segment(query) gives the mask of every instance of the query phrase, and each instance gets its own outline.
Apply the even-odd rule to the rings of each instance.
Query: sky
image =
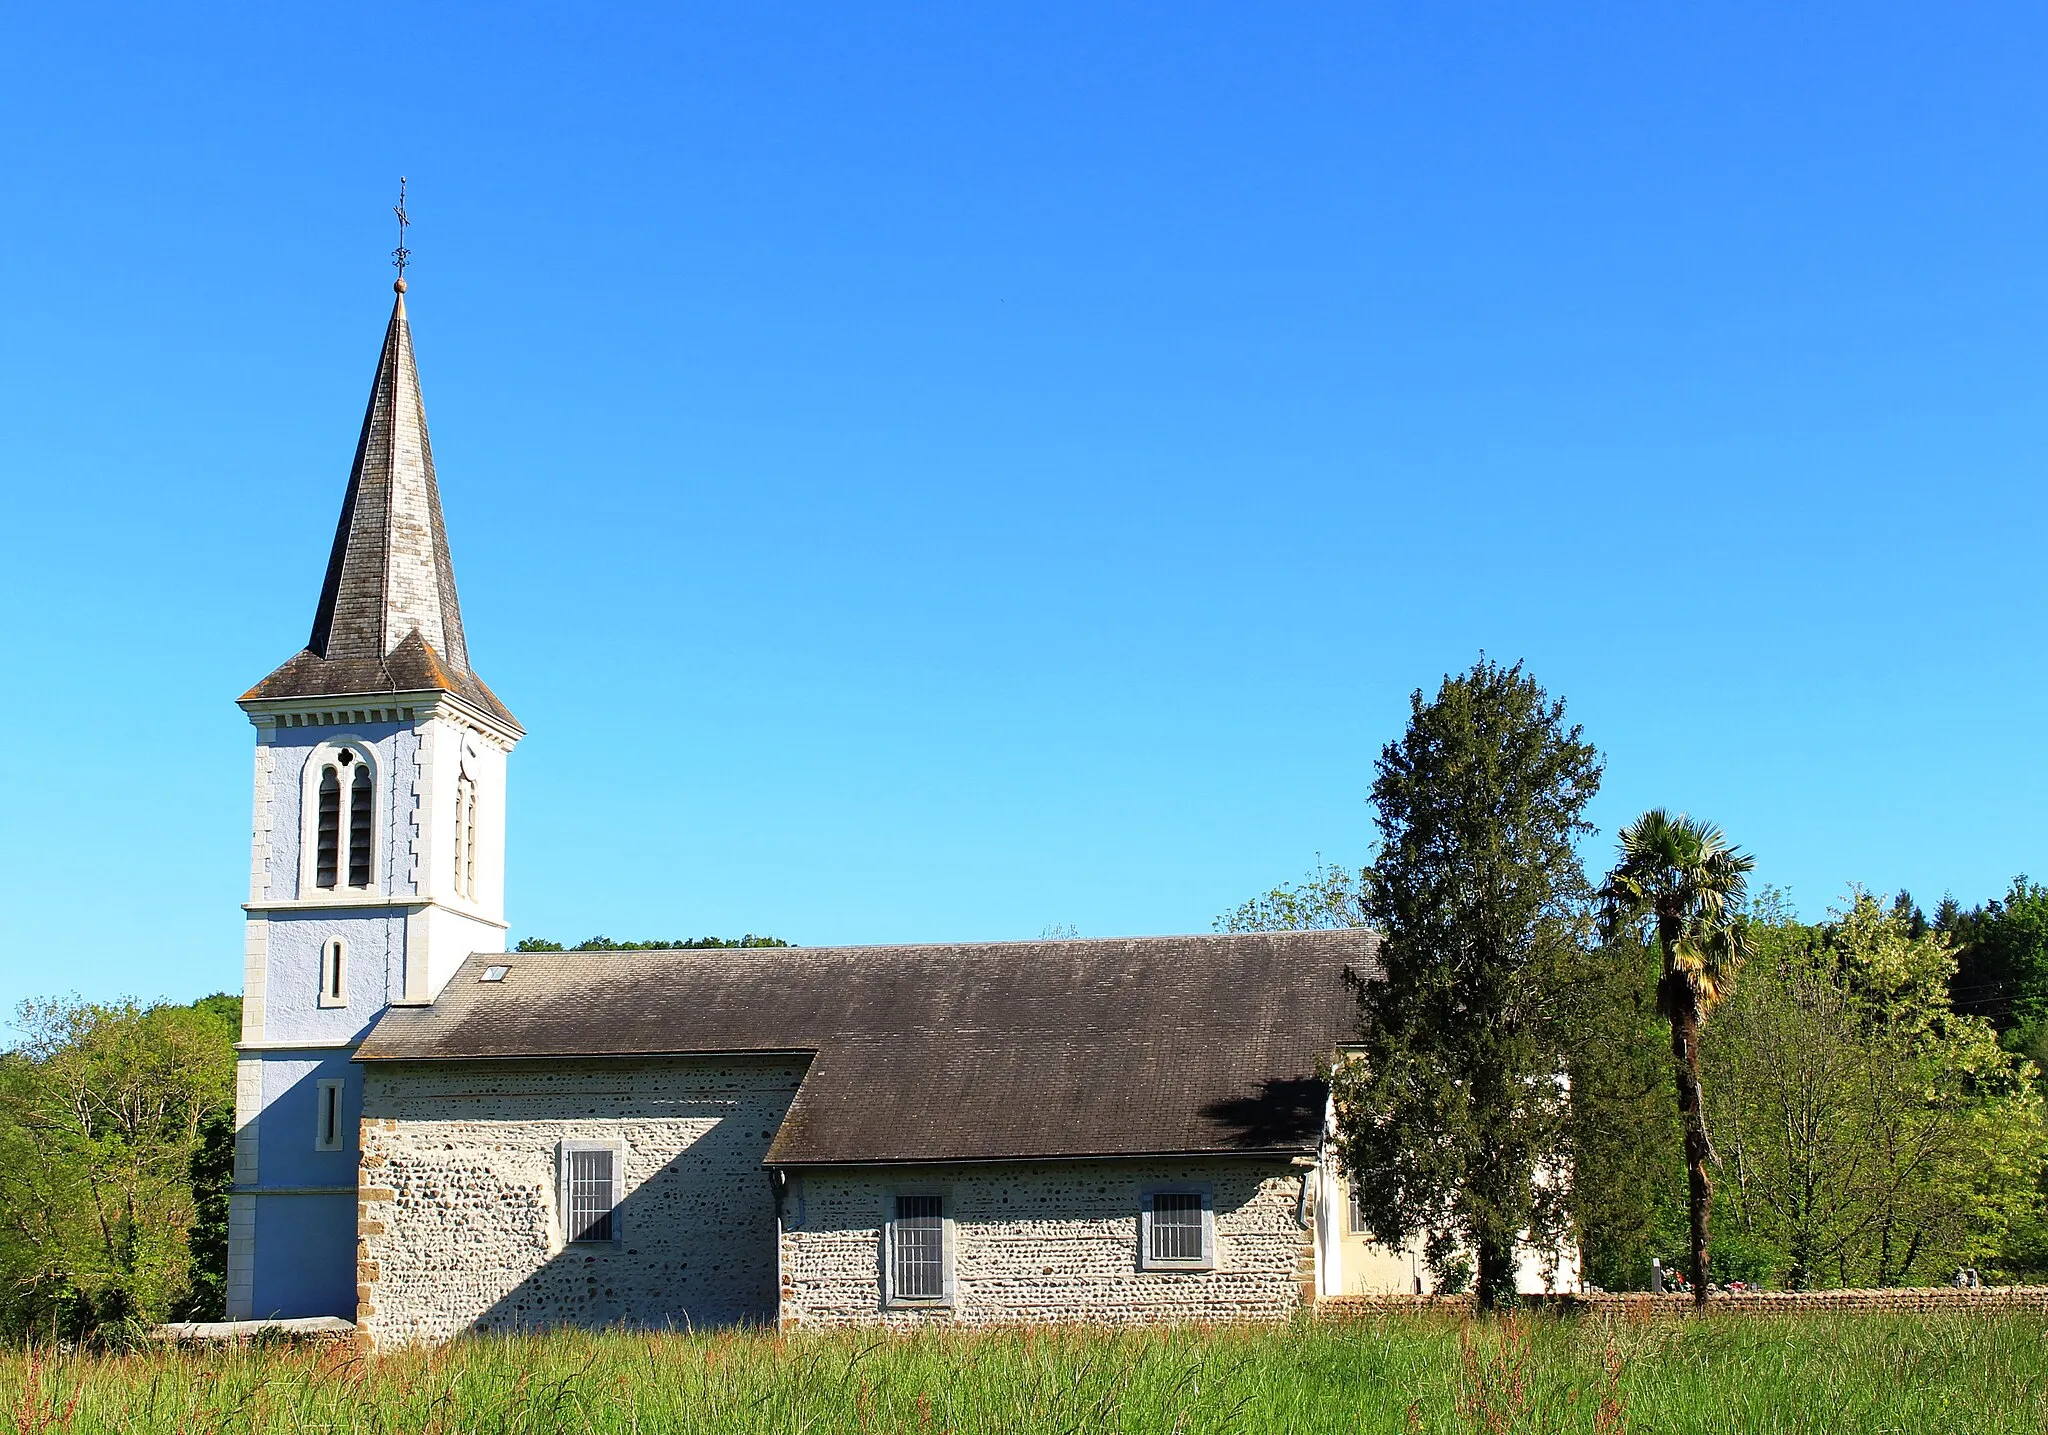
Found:
[[[1602,870],[1619,824],[1658,804],[1718,821],[1810,918],[1859,885],[1979,903],[2043,860],[2042,486],[2048,310],[2048,9],[2020,4],[1366,4],[13,6],[0,13],[0,177],[10,288],[0,354],[0,1005],[38,996],[189,998],[240,985],[254,734],[233,699],[304,644],[389,304],[396,178],[409,176],[411,316],[473,662],[531,733],[511,759],[508,915],[515,939],[770,933],[805,944],[1186,932],[1323,859],[1369,860],[1373,761],[1423,691],[1485,655],[1524,663],[1607,758],[1586,860]]]

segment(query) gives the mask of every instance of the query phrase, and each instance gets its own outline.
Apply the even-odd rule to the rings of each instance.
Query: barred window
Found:
[[[371,886],[373,868],[373,797],[372,776],[367,765],[357,763],[351,785],[349,837],[349,885],[354,888]],[[343,760],[352,755],[343,752]]]
[[[1152,1218],[1150,1238],[1150,1255],[1152,1260],[1162,1262],[1200,1262],[1204,1256],[1203,1197],[1195,1192],[1156,1193],[1152,1199]]]
[[[316,830],[316,883],[320,888],[332,889],[337,885],[339,860],[341,793],[339,774],[336,766],[329,764],[322,768],[319,782]]]
[[[898,1195],[894,1202],[894,1218],[891,1224],[891,1292],[899,1300],[943,1300],[945,1295],[945,1226],[942,1197],[935,1195]]]
[[[615,1150],[599,1147],[571,1147],[564,1150],[566,1234],[570,1242],[611,1242],[615,1237]]]

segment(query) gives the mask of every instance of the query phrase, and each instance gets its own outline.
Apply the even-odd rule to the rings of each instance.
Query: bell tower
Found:
[[[356,1132],[361,1077],[350,1061],[365,1029],[387,1005],[430,1002],[467,954],[504,950],[504,853],[507,759],[524,729],[471,668],[415,362],[401,273],[307,646],[238,700],[255,728],[254,821],[246,922],[244,1013],[238,1064],[235,1184],[230,1205],[228,1315],[236,1319],[328,1315],[355,1318]]]

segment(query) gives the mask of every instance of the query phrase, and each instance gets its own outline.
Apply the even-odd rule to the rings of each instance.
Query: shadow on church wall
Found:
[[[777,1315],[775,1205],[768,1171],[760,1164],[769,1140],[727,1105],[708,1105],[697,1111],[684,1106],[663,1113],[672,1116],[706,1115],[719,1118],[687,1147],[629,1189],[615,1213],[619,1237],[614,1243],[566,1245],[475,1317],[477,1330],[504,1331],[574,1327],[696,1328],[773,1322]],[[549,1202],[548,1220],[559,1220]]]

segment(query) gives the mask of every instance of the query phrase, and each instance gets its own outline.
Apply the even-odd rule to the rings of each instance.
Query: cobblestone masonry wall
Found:
[[[2048,1286],[2018,1286],[1968,1290],[1946,1287],[1789,1291],[1754,1291],[1714,1294],[1709,1303],[1709,1312],[1747,1315],[1808,1312],[1977,1313],[2016,1311],[2048,1313]],[[1637,1318],[1690,1316],[1694,1308],[1690,1295],[1619,1292],[1534,1297],[1534,1303],[1565,1312],[1611,1313]],[[1339,1318],[1432,1310],[1469,1310],[1473,1304],[1470,1296],[1418,1296],[1393,1294],[1325,1298],[1315,1307],[1318,1317]]]
[[[784,1204],[782,1313],[785,1325],[1054,1322],[1132,1323],[1286,1318],[1314,1295],[1312,1234],[1297,1221],[1303,1171],[1286,1161],[1229,1159],[1177,1161],[1061,1162],[814,1172],[797,1177]],[[956,1305],[947,1311],[885,1308],[881,1282],[883,1218],[894,1192],[905,1189],[944,1193],[954,1225]],[[1206,1183],[1213,1191],[1217,1264],[1212,1272],[1139,1270],[1141,1193],[1154,1186]]]
[[[800,1082],[804,1063],[781,1058],[717,1058],[653,1062],[477,1063],[366,1069],[358,1216],[358,1322],[364,1336],[379,1347],[442,1339],[461,1332],[567,1325],[698,1325],[775,1318],[775,1200],[761,1159]],[[564,1139],[621,1141],[626,1149],[620,1240],[614,1247],[564,1246],[557,1202],[557,1144]]]

